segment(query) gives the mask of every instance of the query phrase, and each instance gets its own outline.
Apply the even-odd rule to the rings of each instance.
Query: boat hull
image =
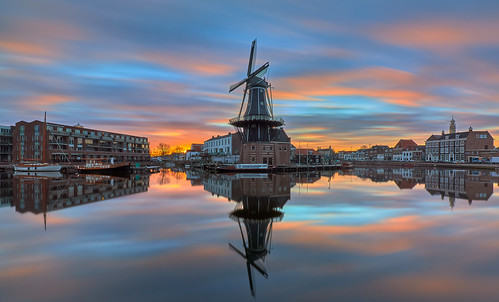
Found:
[[[38,164],[33,164],[31,165],[14,165],[14,170],[20,172],[58,172],[62,169],[62,165],[52,165],[48,164],[46,165],[42,164],[36,165]]]
[[[93,174],[114,175],[118,175],[118,176],[130,174],[130,167],[129,163],[124,165],[110,165],[106,167],[86,167],[84,166],[78,167],[78,172],[82,174]]]

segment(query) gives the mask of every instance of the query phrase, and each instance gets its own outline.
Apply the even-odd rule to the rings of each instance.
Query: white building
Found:
[[[226,135],[213,137],[203,143],[203,147],[202,149],[204,153],[212,157],[212,161],[216,162],[233,163],[237,163],[239,159],[241,147],[241,138],[239,133],[229,133]]]

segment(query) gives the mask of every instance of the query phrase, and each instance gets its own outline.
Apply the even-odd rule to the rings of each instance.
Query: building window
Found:
[[[253,156],[251,159],[251,162],[255,163],[253,162],[255,162],[255,158]]]
[[[256,146],[254,145],[252,145],[251,148],[251,150],[256,150]]]

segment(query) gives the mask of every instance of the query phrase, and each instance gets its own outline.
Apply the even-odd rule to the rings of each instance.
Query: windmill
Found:
[[[255,141],[271,141],[270,133],[272,128],[284,125],[282,118],[274,118],[273,111],[273,107],[271,93],[269,93],[270,85],[264,77],[268,71],[269,67],[269,61],[254,71],[256,59],[256,38],[252,43],[246,77],[240,81],[229,86],[229,93],[233,91],[244,84],[244,89],[243,96],[238,116],[228,122],[235,127],[242,136],[244,142]],[[245,101],[246,103],[246,110],[242,116]]]
[[[244,252],[239,250],[233,244],[229,243],[230,248],[246,260],[246,265],[251,294],[255,297],[254,281],[254,277],[252,272],[252,268],[256,269],[263,277],[268,278],[268,274],[264,265],[266,256],[270,254],[272,237],[272,230],[274,221],[281,221],[284,215],[284,213],[274,207],[274,198],[270,196],[243,196],[243,200],[236,205],[236,209],[230,214],[230,218],[238,222],[240,234],[243,242]],[[246,231],[246,239],[244,235],[242,223]]]

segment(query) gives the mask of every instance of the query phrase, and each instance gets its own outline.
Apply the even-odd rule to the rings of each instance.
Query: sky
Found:
[[[454,115],[458,131],[465,131],[471,126],[476,130],[488,130],[495,138],[499,136],[499,1],[423,0],[419,1],[355,0],[266,1],[126,0],[112,1],[0,0],[0,125],[13,125],[19,121],[43,120],[45,110],[49,122],[73,125],[79,123],[85,127],[148,137],[152,148],[161,143],[188,148],[191,143],[200,143],[212,137],[234,131],[227,121],[237,115],[243,94],[242,87],[230,93],[229,86],[245,77],[251,42],[257,38],[256,67],[270,61],[268,80],[273,86],[274,114],[285,119],[285,129],[295,146],[324,147],[332,146],[335,150],[348,150],[376,144],[395,145],[400,138],[413,139],[420,145],[431,135],[449,131],[449,122]]]

